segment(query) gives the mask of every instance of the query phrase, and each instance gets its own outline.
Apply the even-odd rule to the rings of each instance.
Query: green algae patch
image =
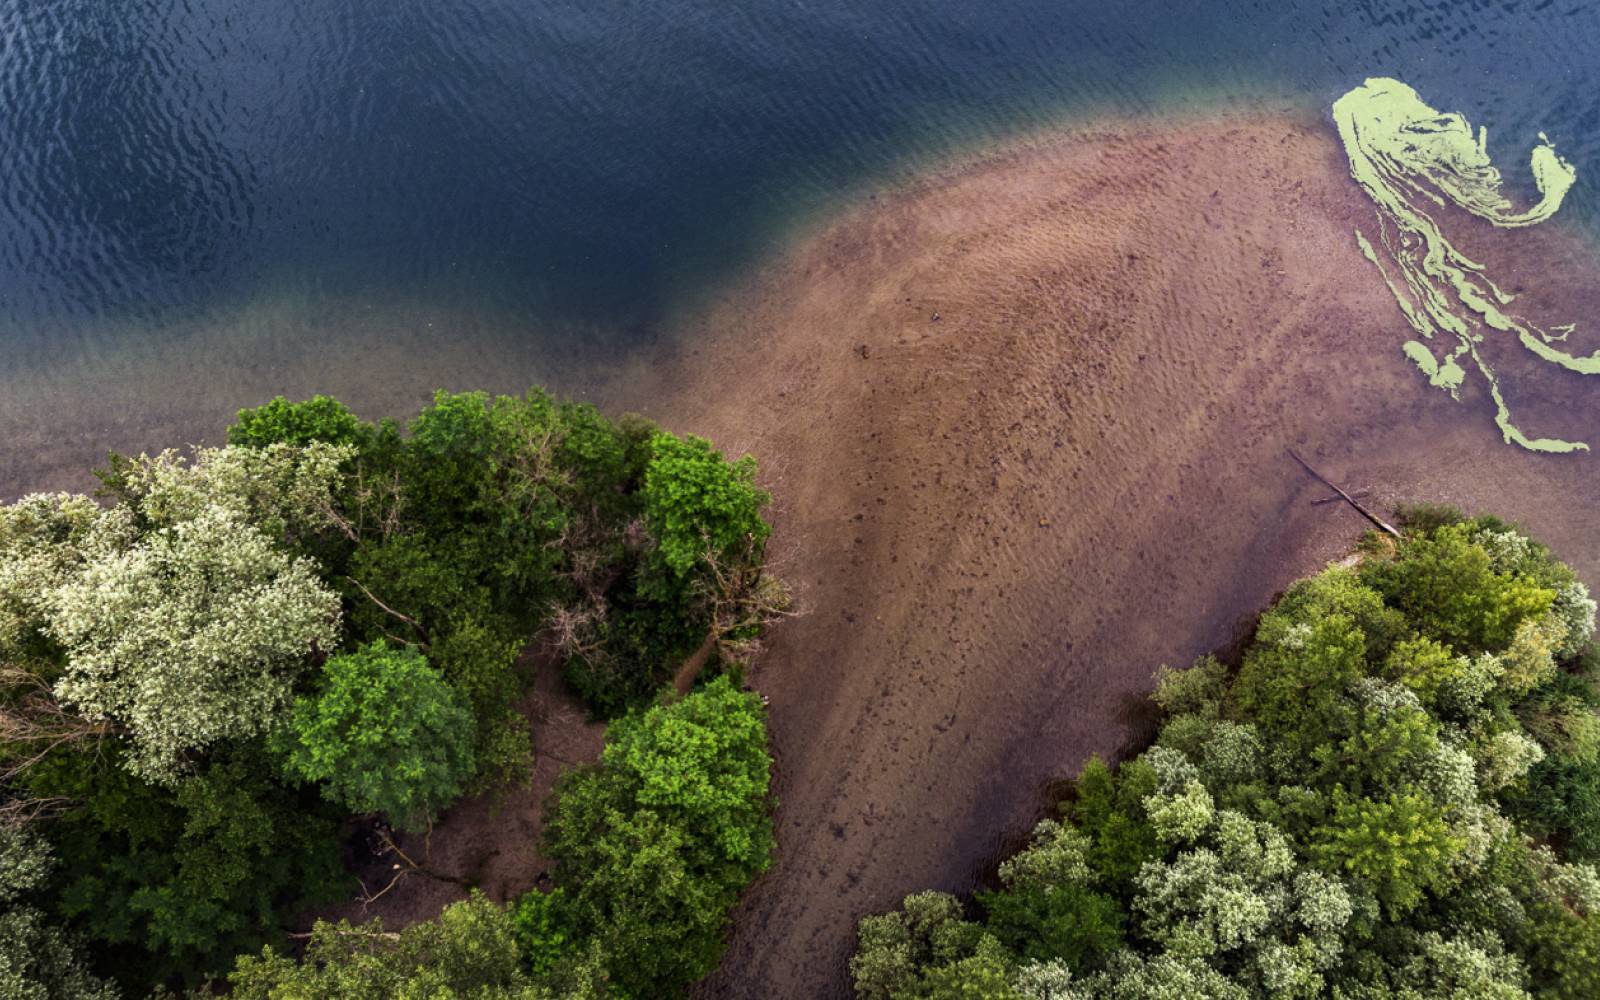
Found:
[[[1370,78],[1334,103],[1332,111],[1354,178],[1375,204],[1379,247],[1357,231],[1359,249],[1378,270],[1420,340],[1407,341],[1402,350],[1434,386],[1457,396],[1470,364],[1485,378],[1496,406],[1496,422],[1506,441],[1541,453],[1588,450],[1587,444],[1551,438],[1529,438],[1514,424],[1497,377],[1478,350],[1490,332],[1511,335],[1540,359],[1582,374],[1600,374],[1600,353],[1579,357],[1558,348],[1573,330],[1571,324],[1544,329],[1509,311],[1514,299],[1485,276],[1483,266],[1462,254],[1446,238],[1431,211],[1451,205],[1502,228],[1520,228],[1544,222],[1555,214],[1576,179],[1576,169],[1559,155],[1543,132],[1531,155],[1531,168],[1540,199],[1520,212],[1503,192],[1501,175],[1488,156],[1486,129],[1474,131],[1462,114],[1442,113],[1426,104],[1410,86],[1390,78]]]

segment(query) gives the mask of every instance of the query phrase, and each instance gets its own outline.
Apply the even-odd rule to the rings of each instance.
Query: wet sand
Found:
[[[641,352],[619,371],[464,361],[435,380],[464,387],[475,374],[535,379],[756,454],[776,499],[775,568],[793,583],[805,615],[779,627],[751,679],[771,700],[778,797],[779,861],[741,906],[726,963],[699,991],[706,997],[844,997],[855,921],[922,887],[966,891],[1017,841],[1045,805],[1047,787],[1095,752],[1115,754],[1143,734],[1151,673],[1225,644],[1282,586],[1346,551],[1364,525],[1348,508],[1309,503],[1325,493],[1284,454],[1287,445],[1382,508],[1402,499],[1447,501],[1520,519],[1593,580],[1600,580],[1593,512],[1600,508],[1600,455],[1536,456],[1500,443],[1482,387],[1470,383],[1460,405],[1427,386],[1399,350],[1411,332],[1351,232],[1373,218],[1327,122],[1273,117],[1110,126],[1038,139],[933,172],[911,187],[881,192],[804,235],[753,279],[710,303],[659,350]],[[1453,238],[1548,324],[1600,315],[1593,254],[1556,228],[1511,233],[1453,227]],[[1600,382],[1521,362],[1521,348],[1487,345],[1525,430],[1600,439]],[[212,410],[162,395],[156,430],[131,411],[121,437],[172,442],[168,427],[211,430]],[[329,365],[236,377],[296,394],[358,385],[361,368],[328,385]],[[413,401],[368,383],[362,413],[405,412]],[[11,457],[8,482],[42,481],[26,458]],[[44,480],[67,476],[58,438]],[[505,824],[505,838],[530,836],[522,822]]]
[[[1325,123],[1278,118],[1132,127],[1060,136],[948,169],[908,190],[882,193],[805,238],[752,285],[718,301],[679,357],[637,375],[613,400],[758,456],[779,503],[773,553],[808,614],[780,628],[753,681],[771,700],[779,804],[779,861],[741,907],[727,962],[699,992],[705,997],[843,997],[856,920],[920,889],[970,890],[1040,814],[1051,781],[1074,771],[1091,753],[1114,754],[1144,733],[1151,673],[1225,644],[1284,585],[1346,551],[1365,525],[1348,507],[1309,503],[1325,493],[1284,454],[1291,445],[1338,482],[1370,490],[1381,508],[1403,499],[1447,501],[1520,519],[1594,580],[1600,580],[1600,456],[1539,457],[1501,443],[1486,394],[1472,386],[1460,405],[1427,386],[1399,350],[1412,333],[1352,236],[1372,215]],[[1459,236],[1508,285],[1556,291],[1526,307],[1550,323],[1600,314],[1580,264],[1595,257],[1560,232],[1471,232]],[[1525,428],[1547,433],[1600,435],[1600,382],[1519,362],[1520,347],[1489,343]]]

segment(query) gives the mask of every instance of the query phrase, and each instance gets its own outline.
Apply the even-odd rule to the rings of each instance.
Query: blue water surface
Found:
[[[1490,129],[1492,150],[1525,182],[1527,148],[1543,129],[1580,171],[1568,214],[1593,220],[1600,163],[1600,4],[1575,0],[1456,0],[1318,3],[1263,0],[170,0],[0,0],[0,366],[70,377],[75,359],[117,347],[107,340],[160,337],[265,295],[326,303],[328,337],[337,342],[341,312],[397,298],[437,302],[465,320],[477,309],[525,324],[527,337],[581,337],[598,326],[649,334],[684,296],[736,274],[796,221],[933,155],[1050,122],[1191,106],[1325,108],[1366,75],[1400,76],[1440,108],[1461,110]]]

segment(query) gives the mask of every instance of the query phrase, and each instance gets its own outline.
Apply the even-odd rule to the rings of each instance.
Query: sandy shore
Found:
[[[1326,124],[1279,118],[1112,128],[1018,146],[871,199],[803,240],[751,285],[718,301],[675,359],[653,363],[607,396],[759,457],[779,503],[775,555],[809,613],[781,628],[754,681],[770,697],[778,773],[780,861],[742,907],[727,962],[702,995],[753,998],[845,995],[855,920],[923,887],[968,890],[1033,822],[1052,780],[1073,771],[1091,752],[1114,753],[1141,733],[1151,672],[1222,645],[1285,584],[1345,551],[1364,525],[1346,508],[1309,504],[1321,491],[1283,453],[1292,444],[1330,474],[1379,500],[1438,499],[1518,517],[1599,581],[1600,456],[1538,457],[1500,443],[1487,398],[1471,389],[1459,405],[1425,384],[1400,353],[1410,330],[1352,235],[1372,217]],[[1554,292],[1527,305],[1553,321],[1597,315],[1568,236],[1472,232],[1460,239],[1509,283]],[[1527,365],[1489,344],[1526,426],[1580,437],[1600,426],[1600,382]]]
[[[706,997],[801,998],[845,995],[855,920],[921,888],[970,889],[1044,808],[1048,787],[1094,752],[1114,753],[1141,734],[1151,672],[1222,645],[1283,585],[1346,550],[1363,525],[1347,508],[1309,505],[1322,492],[1283,453],[1290,445],[1382,507],[1399,499],[1437,499],[1517,517],[1600,582],[1600,456],[1538,457],[1501,444],[1482,390],[1470,386],[1460,405],[1426,386],[1399,350],[1410,331],[1352,235],[1372,218],[1326,122],[1271,118],[1112,126],[1020,144],[873,196],[802,238],[751,281],[706,306],[667,347],[599,377],[576,366],[539,369],[538,380],[756,454],[778,502],[773,554],[807,613],[779,629],[753,680],[771,699],[779,805],[779,862],[742,906],[726,964],[701,991]],[[1600,315],[1590,261],[1562,232],[1468,232],[1453,234],[1542,320],[1554,323]],[[1487,344],[1525,429],[1577,438],[1600,430],[1600,383],[1521,363],[1518,349]],[[293,373],[237,374],[296,394],[347,389],[304,360]],[[491,387],[528,369],[471,358],[438,379],[462,387],[481,369],[499,372]],[[154,432],[132,412],[94,445],[140,446]],[[160,429],[211,415],[163,394]],[[12,455],[8,482],[40,484],[38,470]],[[367,398],[362,412],[404,412],[413,402]],[[41,439],[55,461],[42,480],[67,477],[59,442]],[[153,390],[130,375],[129,401]],[[102,432],[85,423],[73,447]],[[506,836],[533,835],[520,819]]]

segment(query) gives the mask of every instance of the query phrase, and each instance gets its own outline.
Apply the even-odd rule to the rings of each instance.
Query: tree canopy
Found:
[[[324,795],[355,813],[380,812],[401,829],[422,826],[457,796],[472,773],[474,719],[461,698],[415,648],[392,649],[382,641],[331,658],[324,664],[319,688],[295,702],[280,741],[287,769],[304,780],[323,783]]]
[[[648,707],[689,656],[704,648],[702,680],[739,676],[762,626],[782,604],[782,589],[762,570],[767,496],[755,486],[753,459],[727,460],[702,438],[679,438],[635,417],[617,420],[534,389],[521,397],[441,392],[408,423],[365,421],[328,396],[241,410],[224,447],[108,459],[97,497],[41,493],[0,508],[0,829],[24,831],[60,863],[28,888],[24,917],[0,930],[49,954],[86,942],[85,984],[112,977],[132,992],[193,985],[227,970],[234,955],[281,943],[285,916],[342,891],[341,844],[373,813],[404,829],[424,828],[461,795],[484,792],[527,771],[534,735],[517,706],[529,680],[523,650],[555,650],[571,685],[599,716],[619,718],[614,759],[599,781],[619,796],[588,831],[597,845],[618,851],[659,826],[664,840],[644,845],[683,872],[678,884],[648,886],[685,921],[673,929],[604,895],[646,885],[597,863],[533,920],[530,901],[517,930],[546,926],[539,949],[562,952],[560,992],[587,975],[554,940],[581,929],[585,946],[644,956],[647,934],[690,957],[663,957],[656,983],[702,973],[734,895],[765,863],[765,742],[763,719],[729,681],[669,707]],[[368,962],[374,996],[522,989],[516,977],[410,976]],[[322,980],[314,968],[284,979],[280,990],[355,989],[369,972]],[[445,928],[408,932],[418,957],[477,938]],[[16,946],[0,952],[0,975],[39,980]],[[312,948],[333,955],[363,932],[327,934]],[[498,927],[478,906],[452,917],[463,927]]]

